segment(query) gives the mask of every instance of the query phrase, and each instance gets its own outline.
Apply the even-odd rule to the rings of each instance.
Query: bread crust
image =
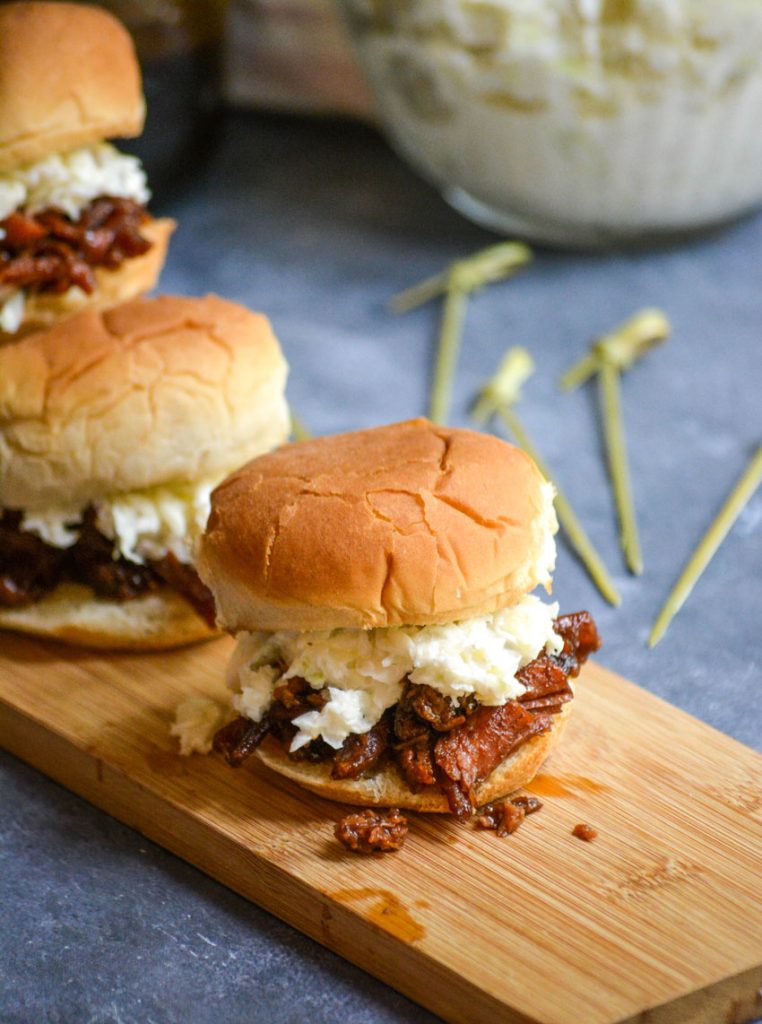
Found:
[[[150,291],[155,287],[165,261],[170,237],[177,224],[169,218],[151,219],[141,226],[141,234],[153,244],[145,254],[126,259],[115,271],[101,266],[93,268],[96,281],[95,290],[89,295],[75,286],[61,294],[46,292],[29,293],[26,297],[23,321],[15,334],[0,333],[0,344],[18,341],[23,335],[52,327],[58,322],[87,308],[96,310],[109,308]]]
[[[491,435],[438,426],[421,419],[294,444],[256,459],[227,479],[214,493],[210,518],[199,556],[199,573],[215,595],[220,622],[229,630],[316,630],[340,627],[367,628],[449,622],[491,612],[512,603],[539,584],[549,584],[548,545],[556,528],[551,489],[525,452]]]
[[[0,172],[35,162],[51,154],[62,152],[108,138],[137,136],[142,131],[145,113],[140,71],[131,37],[121,22],[101,8],[71,3],[19,3],[0,4]]]
[[[288,778],[316,794],[338,802],[366,806],[393,806],[420,812],[449,813],[449,806],[445,795],[437,787],[427,787],[420,793],[412,792],[395,764],[389,764],[365,778],[353,780],[336,780],[331,778],[330,764],[313,764],[290,760],[280,743],[272,737],[268,737],[256,751],[256,757],[270,769]],[[529,784],[559,741],[567,723],[571,711],[572,701],[556,715],[551,729],[528,740],[507,758],[475,789],[476,805],[481,806],[503,797]]]
[[[82,507],[109,495],[163,484],[192,481],[219,475],[284,441],[290,428],[284,393],[287,366],[267,318],[212,295],[201,298],[163,297],[134,300],[106,311],[87,309],[45,331],[29,334],[12,344],[0,346],[0,508],[40,510],[62,505]]]
[[[0,628],[74,645],[99,649],[148,651],[174,648],[214,638],[219,633],[209,628],[187,602],[167,587],[158,592],[126,602],[109,601],[97,598],[89,588],[73,584],[62,584],[51,593],[33,604],[17,609],[0,608]]]

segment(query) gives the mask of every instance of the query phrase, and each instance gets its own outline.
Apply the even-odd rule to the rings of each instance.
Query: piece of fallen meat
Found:
[[[493,829],[499,837],[504,837],[514,832],[521,824],[526,816],[539,810],[543,805],[537,797],[521,795],[508,800],[498,801],[485,806],[479,811],[479,815],[476,820],[476,826],[483,829]]]
[[[585,842],[590,842],[597,838],[598,834],[597,830],[590,825],[585,823],[580,823],[575,825],[572,831],[573,836]]]
[[[526,815],[534,813],[540,810],[543,805],[541,800],[535,796],[522,794],[518,796],[511,798],[511,803],[523,809]]]
[[[475,805],[474,790],[519,744],[551,727],[553,719],[548,715],[536,715],[524,708],[517,701],[510,701],[499,707],[482,706],[471,715],[463,725],[438,739],[434,751],[438,781],[447,796],[451,811],[456,817],[465,818],[472,813]]]
[[[343,846],[352,852],[365,854],[400,851],[408,832],[408,822],[397,808],[391,808],[386,811],[367,810],[357,813],[347,815],[339,820],[335,828],[335,836]]]
[[[516,831],[523,821],[526,815],[524,808],[507,800],[486,805],[482,808],[476,820],[476,826],[483,829],[490,829],[495,831],[499,837],[504,837]]]

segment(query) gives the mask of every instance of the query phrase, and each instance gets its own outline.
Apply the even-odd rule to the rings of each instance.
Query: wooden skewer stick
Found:
[[[312,433],[308,430],[292,410],[290,410],[291,429],[291,433],[295,441],[302,441],[311,439],[313,437]]]
[[[562,389],[569,390],[577,387],[597,373],[598,378],[602,418],[608,465],[620,527],[620,541],[628,568],[635,576],[643,573],[643,562],[628,463],[620,386],[620,374],[631,368],[645,353],[668,337],[671,329],[666,316],[658,309],[644,309],[596,342],[588,354],[565,373],[560,383]]]
[[[643,561],[629,471],[621,404],[620,373],[617,367],[604,358],[601,362],[598,376],[601,400],[603,425],[610,474],[620,526],[620,541],[628,568],[635,576],[643,573]]]
[[[450,276],[452,268],[458,265],[462,287],[467,291],[472,291],[485,285],[506,278],[531,261],[533,252],[523,243],[508,241],[491,246],[453,264],[440,273],[429,278],[399,293],[390,300],[390,307],[393,312],[405,313],[447,292],[451,283]]]
[[[445,296],[442,324],[432,380],[429,407],[429,417],[434,423],[445,424],[449,415],[454,377],[461,345],[468,293],[458,286],[457,281],[453,281]]]
[[[685,567],[656,620],[649,637],[649,646],[654,647],[663,637],[670,623],[688,598],[698,580],[762,481],[762,445],[760,445],[744,473],[736,485]]]
[[[671,325],[663,312],[657,309],[648,308],[640,311],[613,331],[597,340],[586,355],[566,371],[559,382],[562,390],[567,391],[576,389],[597,373],[600,368],[601,358],[605,357],[622,372],[627,371],[654,346],[667,340],[671,332]]]
[[[461,345],[468,297],[472,291],[513,274],[531,260],[531,252],[523,243],[503,242],[450,265],[445,271],[418,284],[391,299],[391,308],[397,312],[406,312],[440,295],[445,296],[442,323],[432,379],[429,406],[429,418],[436,423],[443,424],[447,422],[450,409],[453,382]]]
[[[496,414],[500,417],[521,448],[533,458],[543,476],[554,485],[555,493],[554,503],[559,521],[571,546],[585,566],[592,579],[605,599],[615,606],[621,604],[621,598],[604,564],[573,510],[572,506],[526,431],[512,406],[519,401],[522,384],[533,374],[534,366],[531,357],[525,349],[516,346],[506,354],[493,378],[483,388],[472,412],[473,419],[483,423]]]

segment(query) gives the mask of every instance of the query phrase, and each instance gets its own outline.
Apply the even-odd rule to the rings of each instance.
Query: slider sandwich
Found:
[[[253,460],[222,483],[212,495],[212,511],[199,550],[199,574],[215,595],[219,623],[238,638],[228,672],[235,716],[215,733],[213,746],[235,766],[254,754],[272,769],[329,798],[355,804],[396,806],[468,817],[474,809],[528,783],[559,740],[575,696],[571,680],[600,641],[589,614],[564,615],[532,593],[539,585],[549,589],[555,561],[553,491],[526,453],[492,436],[415,421],[294,444]],[[173,728],[185,750],[209,748],[208,715],[192,717],[192,709]]]
[[[121,153],[104,139],[140,135],[145,115],[140,72],[130,35],[116,19],[100,8],[68,3],[0,3],[0,337],[46,326],[87,306],[104,309],[152,289],[159,275],[174,222],[153,219],[146,208],[150,195],[139,159]]]
[[[287,440],[289,421],[284,395],[287,366],[266,318],[220,298],[164,298],[136,299],[107,311],[87,309],[45,331],[27,334],[13,344],[0,347],[0,627],[97,647],[144,649],[170,647],[215,636],[213,600],[193,568],[194,546],[207,521],[210,492],[233,468]]]

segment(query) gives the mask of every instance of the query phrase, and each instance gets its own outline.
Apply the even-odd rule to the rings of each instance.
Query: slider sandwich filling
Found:
[[[396,765],[412,794],[434,786],[444,791],[451,812],[459,818],[469,817],[476,805],[475,789],[510,754],[533,737],[552,729],[553,719],[574,696],[571,680],[599,643],[596,628],[588,612],[558,616],[558,607],[527,594],[517,604],[489,615],[445,625],[304,633],[246,633],[240,637],[227,675],[234,692],[232,704],[239,716],[216,733],[214,745],[234,766],[243,762],[269,734],[282,745],[292,760],[327,764],[333,780],[355,780],[390,762]]]
[[[0,331],[15,333],[23,323],[28,296],[37,292],[60,295],[74,288],[89,296],[96,290],[95,267],[115,271],[128,259],[148,253],[153,243],[144,230],[152,220],[146,208],[150,195],[143,169],[137,157],[125,155],[104,141],[60,154],[53,154],[23,167],[0,173]]]
[[[227,721],[196,700],[179,709],[174,731],[183,752],[217,750],[235,767],[253,755],[276,771],[325,796],[344,802],[470,815],[474,809],[529,782],[562,733],[574,695],[571,681],[600,641],[589,614],[564,615],[532,592],[540,586],[549,591],[556,558],[554,492],[526,453],[490,435],[413,421],[302,442],[256,458],[217,487],[197,558],[201,577],[214,593],[219,624],[238,637],[226,678],[233,695]]]
[[[50,508],[38,511],[0,509],[0,607],[17,608],[36,603],[65,582],[88,586],[98,598],[123,602],[142,597],[168,586],[185,599],[210,628],[214,628],[214,601],[192,566],[194,545],[204,528],[209,512],[211,491],[223,474],[219,478],[193,483],[160,486],[94,501],[82,508]]]

